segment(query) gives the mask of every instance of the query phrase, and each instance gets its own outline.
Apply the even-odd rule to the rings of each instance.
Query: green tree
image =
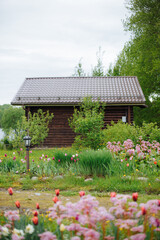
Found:
[[[127,9],[132,13],[126,20],[124,24],[126,31],[131,31],[132,40],[131,45],[135,45],[131,48],[133,48],[135,59],[137,62],[137,70],[144,74],[143,79],[141,78],[140,80],[143,85],[142,88],[145,90],[145,94],[147,97],[154,92],[159,94],[160,92],[160,33],[160,0],[128,0],[126,5]]]
[[[99,47],[99,49],[97,53],[96,52],[97,58],[97,64],[92,70],[92,75],[93,77],[100,76],[105,76],[103,62],[103,58],[104,52],[101,51],[101,47]]]
[[[160,109],[160,101],[158,100],[160,95],[160,30],[160,0],[128,0],[126,6],[130,13],[130,15],[124,23],[125,30],[131,32],[131,40],[127,43],[125,45],[123,49],[119,55],[115,64],[109,68],[107,75],[117,76],[121,75],[122,76],[137,76],[145,96],[148,107],[149,108],[141,109],[134,108],[134,118],[136,123],[141,125],[143,121],[150,122],[154,121],[160,125],[160,120],[157,109]],[[151,96],[158,96],[154,101],[150,101]]]
[[[91,97],[88,97],[84,98],[79,110],[75,108],[73,116],[69,120],[69,124],[70,126],[77,135],[75,139],[75,145],[79,147],[80,146],[94,149],[98,149],[102,143],[102,129],[104,125],[104,120],[103,122],[104,116],[104,105],[103,105],[98,101],[93,101]]]
[[[24,112],[23,108],[20,107],[20,108],[10,106],[9,108],[5,109],[2,117],[1,122],[2,130],[7,134],[11,131],[9,130],[14,130],[16,133],[17,129],[17,122],[21,120],[22,116],[24,116]]]
[[[38,145],[43,144],[43,143],[45,139],[48,135],[49,129],[49,124],[53,118],[54,116],[52,112],[50,115],[49,111],[45,112],[41,110],[43,109],[40,109],[32,115],[33,114],[29,113],[29,119],[30,120],[26,121],[26,129],[28,129],[29,134],[31,137],[32,138],[31,143],[34,145]]]
[[[2,127],[1,124],[2,117],[4,112],[4,110],[8,109],[11,105],[9,104],[2,104],[4,105],[0,105],[0,129]]]
[[[78,77],[82,77],[86,76],[86,75],[82,67],[82,62],[81,64],[82,59],[81,58],[78,64],[75,68],[75,72],[74,72],[73,76]]]
[[[49,124],[53,118],[53,113],[50,114],[49,111],[45,112],[42,111],[42,109],[40,109],[32,115],[30,111],[28,120],[24,115],[21,120],[22,121],[18,121],[17,127],[17,131],[14,135],[13,140],[13,147],[18,148],[22,147],[24,145],[23,141],[23,137],[27,134],[32,138],[31,141],[31,145],[38,145],[38,146],[42,145],[45,139],[48,135],[49,129]]]

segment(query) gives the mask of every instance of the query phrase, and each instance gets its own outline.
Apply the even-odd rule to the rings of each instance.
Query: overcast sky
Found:
[[[103,63],[107,71],[110,63],[114,62],[117,56],[123,48],[125,42],[129,40],[129,35],[124,31],[122,22],[128,13],[124,4],[124,0],[0,0],[0,104],[10,103],[26,77],[38,77],[71,76],[74,72],[75,67],[81,58],[82,65],[86,73],[90,73],[92,68],[96,65],[97,61],[96,53],[100,47],[105,52],[103,56]]]

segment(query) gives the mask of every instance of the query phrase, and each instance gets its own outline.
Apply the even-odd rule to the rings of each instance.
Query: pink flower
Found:
[[[86,240],[94,240],[92,239],[96,240],[99,240],[100,238],[100,233],[92,229],[86,229],[88,230],[84,233],[85,239]]]
[[[53,157],[52,159],[54,160],[56,158]]]
[[[7,154],[5,154],[5,157],[7,157]]]
[[[71,160],[73,160],[73,157],[71,157]]]
[[[19,220],[20,219],[18,211],[6,211],[4,215],[6,217],[11,221]]]
[[[20,148],[20,151],[23,151],[23,148]]]
[[[41,166],[38,165],[37,167],[39,168]]]
[[[57,237],[52,233],[48,231],[43,233],[38,235],[40,238],[40,240],[57,240]]]
[[[23,236],[19,236],[16,234],[12,234],[12,240],[21,240],[25,238]]]
[[[45,155],[45,158],[47,158],[47,155]]]
[[[65,153],[65,156],[67,156],[67,153]]]
[[[32,153],[32,151],[29,152]]]
[[[60,162],[60,159],[57,161]]]
[[[76,236],[75,236],[70,239],[72,240],[81,240],[80,237]]]
[[[132,240],[145,240],[146,236],[146,234],[142,233],[138,234],[137,234],[130,236],[130,239]]]
[[[34,159],[32,159],[32,162],[34,162]]]
[[[17,158],[14,156],[13,159],[14,160]]]
[[[129,164],[129,163],[127,163],[126,165],[128,168]]]
[[[136,232],[141,232],[142,233],[144,229],[144,226],[142,225],[139,226],[131,228],[131,231]]]

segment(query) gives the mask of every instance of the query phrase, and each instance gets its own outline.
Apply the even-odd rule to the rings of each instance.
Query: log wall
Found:
[[[74,141],[75,135],[75,134],[69,126],[68,121],[68,119],[72,116],[74,111],[74,107],[72,106],[57,106],[39,107],[29,106],[31,107],[26,107],[26,116],[27,114],[28,108],[32,114],[35,112],[40,108],[44,111],[50,110],[49,111],[49,112],[54,114],[54,117],[52,121],[49,125],[49,131],[48,136],[45,140],[43,145],[49,147],[60,147],[71,146]],[[104,120],[105,126],[113,121],[116,123],[120,120],[121,120],[123,115],[127,117],[127,122],[132,123],[133,121],[133,107],[131,106],[107,106],[105,109],[105,115]]]

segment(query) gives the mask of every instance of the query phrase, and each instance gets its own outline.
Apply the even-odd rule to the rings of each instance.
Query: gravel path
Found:
[[[36,205],[36,203],[39,203],[41,211],[42,210],[47,210],[48,208],[53,206],[53,202],[52,199],[55,195],[54,192],[46,192],[26,191],[17,191],[15,190],[13,195],[11,197],[8,193],[8,191],[4,190],[0,190],[0,210],[15,209],[16,209],[14,202],[18,200],[20,202],[21,206],[21,208],[28,209],[35,209]],[[63,196],[63,191],[58,198],[65,204],[67,202],[72,201],[70,202],[75,202],[79,200],[80,198],[78,194],[75,196]],[[111,205],[110,201],[110,197],[109,196],[107,197],[96,197],[100,204],[100,206],[104,206],[108,209]]]

